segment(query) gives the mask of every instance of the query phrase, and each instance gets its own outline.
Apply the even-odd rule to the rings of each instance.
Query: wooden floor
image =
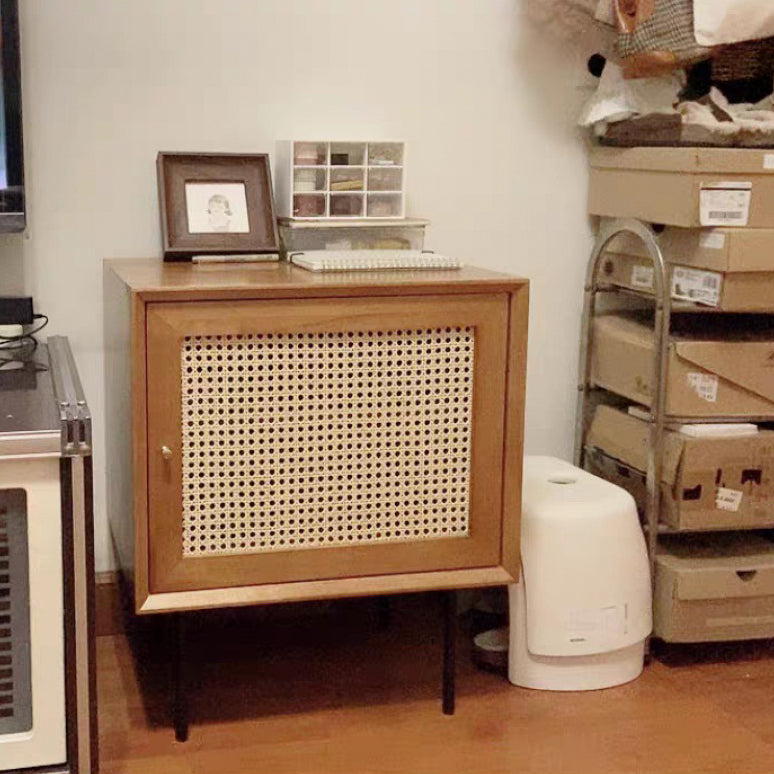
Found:
[[[763,774],[774,770],[774,646],[768,643],[666,648],[634,683],[602,691],[568,694],[531,691],[512,687],[502,676],[477,670],[470,662],[468,632],[460,632],[457,714],[451,717],[441,715],[439,702],[440,628],[433,597],[426,595],[395,599],[390,627],[380,630],[371,603],[364,601],[337,602],[325,607],[278,609],[198,617],[195,624],[197,685],[193,691],[191,739],[185,744],[175,743],[169,723],[163,641],[157,629],[135,639],[133,649],[123,635],[98,638],[101,772],[228,774],[423,774],[637,773]]]

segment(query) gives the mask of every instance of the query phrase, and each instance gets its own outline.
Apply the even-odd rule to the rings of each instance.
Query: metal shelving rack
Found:
[[[609,244],[619,235],[629,233],[640,239],[645,246],[653,266],[654,286],[654,330],[653,383],[657,386],[650,411],[650,438],[646,476],[646,490],[645,527],[652,584],[655,577],[655,562],[660,506],[660,490],[665,414],[668,347],[672,307],[668,269],[654,232],[643,222],[633,219],[602,221],[587,269],[584,293],[575,440],[574,461],[578,467],[585,468],[587,450],[585,444],[592,407],[591,362],[594,322],[597,310],[598,295],[602,292],[620,292],[621,289],[600,280],[600,262]],[[630,291],[644,298],[651,296]]]
[[[644,222],[634,219],[603,220],[589,260],[585,283],[579,373],[574,459],[577,466],[585,468],[590,450],[586,445],[586,437],[594,408],[608,396],[611,403],[615,394],[591,384],[591,359],[593,342],[594,320],[597,313],[598,296],[602,293],[623,294],[652,302],[654,310],[653,384],[656,388],[647,418],[650,426],[646,476],[646,500],[644,520],[652,583],[655,584],[655,557],[659,534],[676,534],[699,530],[675,530],[659,523],[663,458],[664,429],[667,424],[740,422],[772,422],[774,416],[726,416],[707,418],[666,414],[666,387],[672,313],[697,312],[725,314],[720,310],[683,302],[673,302],[671,295],[671,267],[665,260],[654,231]],[[626,233],[634,235],[644,244],[653,267],[653,293],[619,287],[604,279],[600,270],[603,256],[611,242],[618,236]]]

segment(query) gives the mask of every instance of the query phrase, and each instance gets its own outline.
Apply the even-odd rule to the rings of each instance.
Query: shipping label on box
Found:
[[[723,487],[718,487],[716,493],[715,500],[716,508],[720,510],[725,510],[734,512],[738,512],[742,503],[744,493],[739,490],[735,490]]]
[[[712,403],[717,402],[718,384],[718,377],[714,374],[699,372],[687,372],[688,383],[693,391],[697,394],[700,399]]]
[[[726,233],[714,228],[709,228],[700,232],[699,237],[699,246],[703,248],[714,250],[723,250],[726,245]]]
[[[715,307],[719,305],[723,281],[723,274],[680,266],[674,266],[672,272],[671,293],[673,298]]]
[[[633,288],[637,289],[650,290],[654,290],[654,267],[647,265],[635,264],[632,268],[630,284]]]
[[[752,195],[752,182],[718,182],[710,184],[702,184],[700,188],[700,222],[702,226],[744,226],[748,225]]]
[[[717,307],[720,301],[723,282],[723,275],[717,272],[707,271],[677,265],[672,267],[671,286],[671,297],[676,300],[680,300],[710,306]],[[634,289],[653,291],[655,286],[655,278],[653,266],[636,261],[632,267],[629,284]]]

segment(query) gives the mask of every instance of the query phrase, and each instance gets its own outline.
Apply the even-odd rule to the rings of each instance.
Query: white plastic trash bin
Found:
[[[651,587],[647,550],[633,498],[625,490],[558,459],[547,457],[526,457],[524,461],[522,526],[522,565],[520,583],[509,586],[510,627],[509,642],[509,680],[517,686],[546,690],[575,691],[606,688],[633,680],[643,671],[645,641],[652,628]]]

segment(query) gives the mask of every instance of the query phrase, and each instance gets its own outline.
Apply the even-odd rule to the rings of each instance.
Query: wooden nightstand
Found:
[[[221,266],[164,264],[156,260],[115,260],[105,265],[106,394],[109,510],[115,544],[124,574],[133,583],[136,612],[151,613],[298,600],[507,584],[518,579],[521,473],[528,281],[481,270],[314,274],[288,264]]]

